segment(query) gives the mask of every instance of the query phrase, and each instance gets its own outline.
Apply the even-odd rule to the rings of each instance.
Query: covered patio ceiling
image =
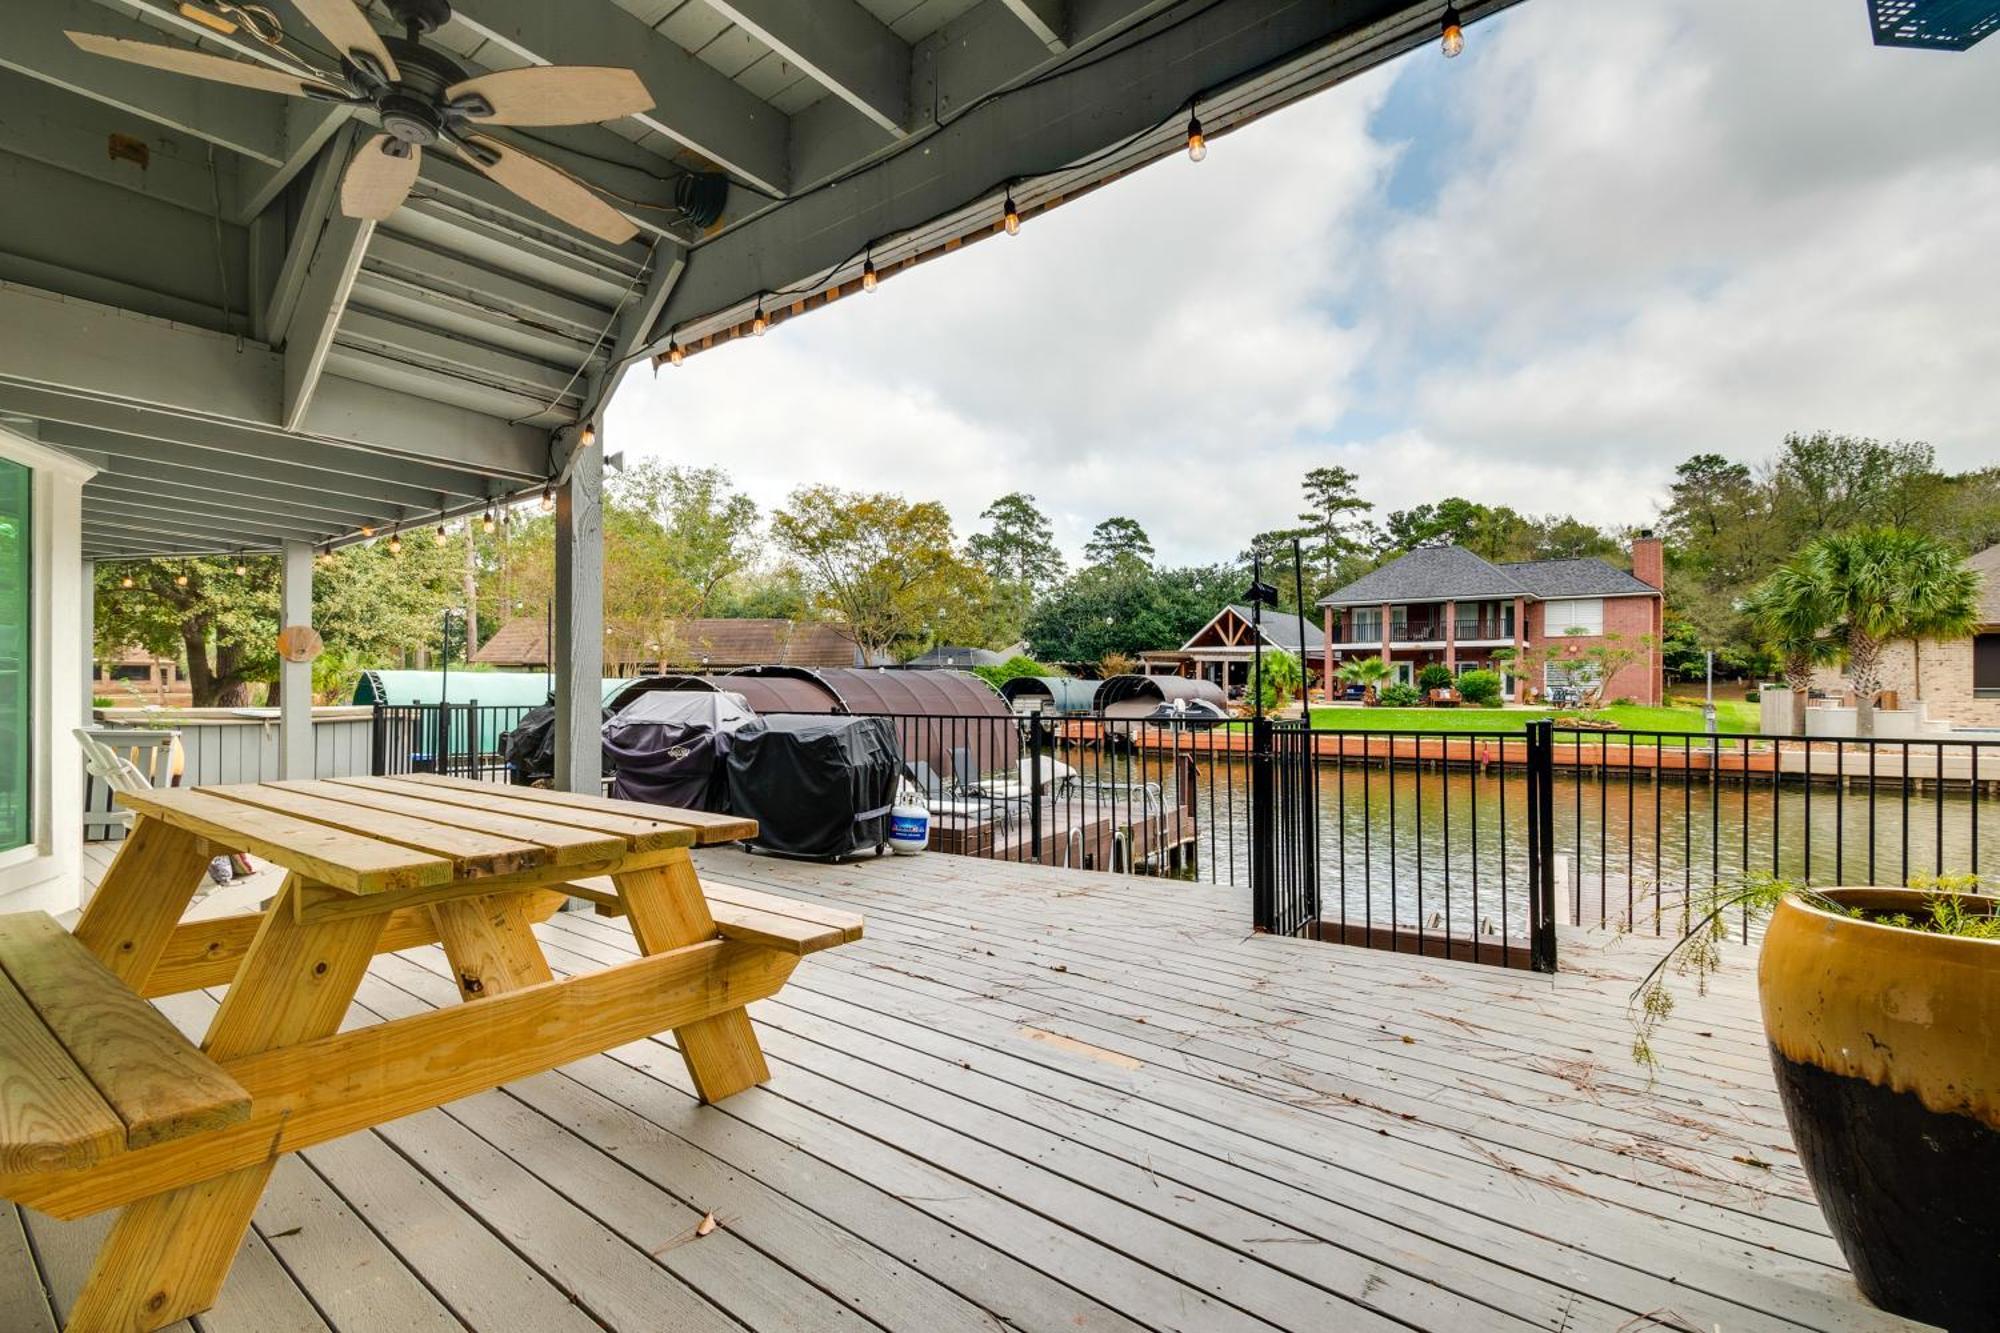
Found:
[[[77,49],[66,29],[166,43],[282,70],[288,58],[246,32],[213,32],[210,0],[10,0],[0,30],[0,421],[100,467],[85,493],[85,554],[96,557],[276,550],[286,541],[334,544],[471,511],[563,481],[571,455],[626,368],[672,351],[684,357],[746,332],[759,312],[773,325],[859,288],[865,265],[882,275],[996,232],[1009,195],[1026,218],[1184,145],[1191,110],[1210,136],[1439,37],[1442,0],[475,0],[426,39],[474,74],[544,63],[628,66],[656,103],[649,112],[600,125],[489,133],[590,185],[638,225],[635,239],[615,245],[554,219],[444,152],[427,153],[410,198],[380,222],[340,212],[340,177],[377,120],[375,110],[283,96],[126,64]],[[675,200],[703,174],[728,181],[720,221],[698,229]],[[325,38],[286,0],[271,0],[289,50],[325,67]],[[378,31],[394,26],[382,0],[365,9]],[[1514,0],[1460,5],[1469,22]]]

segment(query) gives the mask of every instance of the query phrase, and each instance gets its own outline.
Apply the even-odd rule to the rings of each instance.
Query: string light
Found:
[[[247,575],[248,569],[243,560],[239,558],[234,567],[234,573],[240,577]]]
[[[402,549],[402,541],[399,533],[391,533],[387,545],[391,556],[400,556]]]
[[[1443,55],[1447,58],[1457,57],[1463,51],[1464,41],[1462,25],[1459,13],[1455,5],[1447,5],[1443,15],[1441,47]]]
[[[482,520],[482,529],[485,534],[490,535],[496,531],[497,523],[494,511],[490,507],[485,513]]]
[[[175,576],[175,585],[181,587],[186,587],[189,583],[189,577],[183,573]]]
[[[760,337],[766,333],[768,326],[768,322],[761,304],[761,298],[756,306],[751,328],[753,335]]]
[[[670,339],[667,350],[666,359],[671,366],[678,367],[683,363],[685,356],[685,351],[674,341]]]
[[[878,288],[879,276],[870,256],[865,259],[862,277],[862,288],[864,292],[873,292]]]
[[[363,525],[359,530],[361,535],[364,539],[371,538],[375,535],[375,528],[368,525]]]
[[[120,582],[120,587],[124,589],[130,589],[134,587],[134,581],[132,577],[128,575],[122,578]]]
[[[553,512],[556,506],[552,483],[545,486],[541,496],[540,503],[541,509],[546,513]]]
[[[584,449],[592,447],[596,440],[596,434],[593,426],[585,423],[579,434],[579,446]]]
[[[434,539],[435,544],[439,546],[445,545],[448,539],[446,529],[444,523],[440,522],[435,530]]]
[[[334,560],[334,554],[331,548],[329,547],[323,549],[319,557],[319,563],[324,566],[330,566]]]
[[[1203,161],[1207,154],[1207,146],[1201,123],[1196,116],[1191,115],[1187,136],[1187,152],[1190,160],[1197,163]]]
[[[1004,206],[1004,229],[1010,236],[1019,234],[1021,219],[1019,211],[1010,191],[1006,195]]]

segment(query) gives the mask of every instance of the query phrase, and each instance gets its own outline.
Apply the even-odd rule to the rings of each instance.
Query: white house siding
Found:
[[[83,776],[80,752],[70,733],[84,715],[87,670],[80,610],[90,591],[83,586],[81,546],[81,486],[96,470],[68,455],[45,448],[0,425],[0,456],[33,469],[31,669],[33,673],[30,778],[32,785],[31,841],[0,854],[0,912],[36,909],[60,912],[78,906]]]

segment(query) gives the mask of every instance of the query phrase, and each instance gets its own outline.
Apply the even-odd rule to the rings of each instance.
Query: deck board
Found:
[[[1168,1329],[1888,1329],[1911,1327],[1862,1303],[1821,1221],[1785,1134],[1763,1049],[1748,951],[1738,951],[1707,997],[1684,995],[1652,1089],[1627,1059],[1626,995],[1659,944],[1565,930],[1557,978],[1249,934],[1244,890],[933,857],[828,867],[716,849],[696,854],[705,878],[867,916],[866,937],[806,959],[785,991],[751,1006],[775,1079],[716,1107],[699,1106],[670,1037],[642,1042],[315,1149],[282,1167],[220,1306],[197,1325],[337,1328]],[[97,1220],[65,1225],[29,1215],[29,1245],[0,1246],[0,1300],[65,1302]],[[432,945],[375,960],[349,1024],[458,1002],[441,950]],[[566,912],[535,928],[558,975],[635,955],[624,921]],[[174,1021],[198,1030],[215,997],[195,994],[162,1003]],[[697,1239],[692,1224],[712,1210],[721,1226]]]

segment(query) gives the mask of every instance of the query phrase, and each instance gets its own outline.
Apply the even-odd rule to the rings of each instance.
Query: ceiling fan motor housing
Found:
[[[414,32],[426,34],[437,30],[450,20],[452,11],[448,0],[387,0],[386,7],[399,25]]]

